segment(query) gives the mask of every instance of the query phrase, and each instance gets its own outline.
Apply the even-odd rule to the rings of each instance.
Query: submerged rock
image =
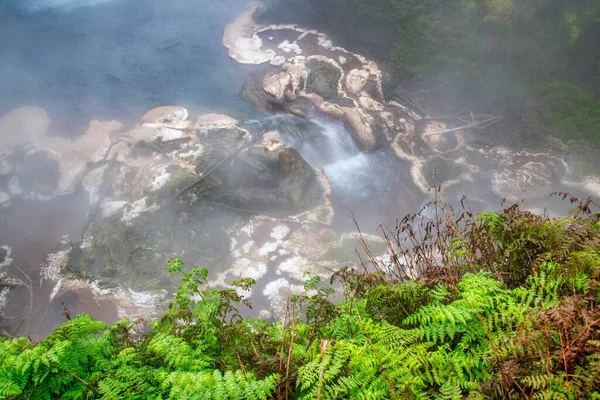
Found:
[[[17,171],[15,175],[22,192],[33,195],[33,193],[38,193],[44,196],[51,196],[58,188],[61,175],[61,168],[62,160],[59,155],[53,152],[42,150],[35,150],[25,153],[22,159],[17,165]]]
[[[257,2],[252,2],[246,11],[240,15],[237,19],[226,27],[223,36],[223,44],[229,51],[229,56],[239,62],[246,64],[261,64],[269,61],[277,54],[271,50],[261,51],[262,41],[259,37],[253,21],[252,16],[261,3]]]
[[[35,107],[23,107],[12,111],[0,120],[0,144],[4,145],[0,171],[0,176],[10,176],[6,189],[12,196],[43,201],[75,192],[82,180],[89,166],[102,162],[106,157],[111,145],[110,135],[122,128],[121,124],[115,121],[106,122],[92,121],[88,129],[84,134],[73,140],[46,135],[50,120],[45,110]]]
[[[522,200],[531,200],[549,195],[552,190],[552,185],[564,179],[568,170],[564,161],[543,153],[531,153],[523,152],[515,153],[502,148],[495,148],[483,153],[496,165],[493,170],[491,182],[491,189],[499,198],[505,199],[512,204]]]
[[[465,166],[458,163],[456,161],[439,157],[433,157],[424,162],[423,166],[421,168],[421,173],[428,187],[432,187],[441,185],[445,188],[449,186],[452,183],[456,182],[462,175],[470,171]]]

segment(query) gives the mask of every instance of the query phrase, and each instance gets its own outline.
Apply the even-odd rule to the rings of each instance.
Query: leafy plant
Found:
[[[85,399],[190,398],[213,399],[338,399],[353,398],[376,399],[533,399],[552,398],[569,399],[600,399],[600,224],[593,201],[569,198],[576,207],[568,217],[553,219],[525,212],[514,206],[498,212],[475,216],[465,209],[455,216],[437,196],[431,206],[436,208],[434,220],[413,215],[399,221],[393,244],[389,231],[383,236],[390,242],[390,266],[379,263],[373,271],[348,267],[334,273],[331,280],[342,283],[339,292],[316,276],[306,276],[305,293],[289,298],[287,310],[281,322],[242,317],[238,305],[251,306],[244,294],[256,282],[243,278],[222,289],[202,289],[209,276],[205,268],[186,270],[182,259],[168,260],[170,274],[181,274],[182,283],[166,312],[141,335],[132,329],[141,321],[120,321],[111,327],[84,314],[66,321],[39,344],[24,338],[0,340],[0,399]],[[411,269],[423,272],[414,279],[407,279]]]

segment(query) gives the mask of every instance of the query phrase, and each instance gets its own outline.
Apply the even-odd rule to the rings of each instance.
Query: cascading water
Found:
[[[383,150],[372,153],[365,153],[360,151],[342,121],[327,118],[313,111],[304,119],[288,114],[280,114],[266,118],[260,122],[252,121],[264,131],[277,131],[285,143],[296,150],[311,164],[323,169],[333,188],[332,198],[336,212],[334,224],[337,228],[345,230],[355,230],[351,212],[356,215],[363,228],[369,231],[373,229],[376,220],[391,224],[397,216],[419,207],[424,198],[414,186],[408,174],[407,166],[391,155],[389,151]]]

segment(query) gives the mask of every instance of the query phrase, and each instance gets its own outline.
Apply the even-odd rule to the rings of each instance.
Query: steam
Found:
[[[113,1],[120,1],[118,0],[21,0],[19,6],[20,8],[29,12],[39,12],[49,10],[67,12],[80,7],[92,7]]]

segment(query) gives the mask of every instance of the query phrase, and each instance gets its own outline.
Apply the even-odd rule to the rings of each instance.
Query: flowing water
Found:
[[[361,152],[358,148],[341,121],[329,119],[312,112],[306,119],[284,114],[267,118],[261,122],[264,129],[278,131],[284,141],[297,150],[312,164],[322,168],[329,179],[333,189],[332,198],[336,212],[333,227],[345,231],[351,231],[356,228],[352,217],[353,213],[359,225],[367,232],[375,233],[377,223],[393,224],[396,217],[412,211],[419,207],[425,197],[412,182],[407,164],[396,159],[389,150],[382,150],[372,153]]]

